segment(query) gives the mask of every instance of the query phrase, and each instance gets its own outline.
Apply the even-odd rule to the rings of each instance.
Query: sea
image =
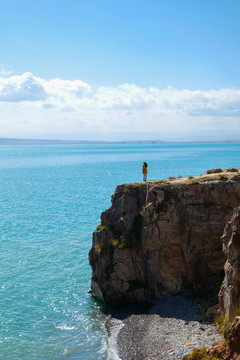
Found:
[[[158,180],[174,176],[197,176],[212,168],[240,167],[240,143],[162,143],[136,144],[30,145],[0,145],[0,359],[7,360],[113,360],[118,358],[113,341],[109,341],[106,325],[110,317],[104,306],[89,295],[91,274],[91,269],[88,263],[88,254],[91,247],[92,233],[100,222],[100,214],[111,205],[111,196],[118,184],[142,181],[142,161],[148,162],[148,180]]]

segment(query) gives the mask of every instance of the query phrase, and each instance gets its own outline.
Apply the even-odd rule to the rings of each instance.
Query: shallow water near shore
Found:
[[[111,205],[111,197],[117,184],[142,181],[142,161],[149,163],[149,180],[157,180],[173,176],[181,176],[198,175],[211,168],[219,167],[224,168],[240,166],[240,143],[215,143],[213,144],[130,144],[88,145],[0,146],[0,192],[1,196],[0,217],[1,221],[0,242],[0,265],[1,269],[0,284],[0,359],[9,360],[45,360],[66,359],[77,360],[104,359],[113,360],[115,355],[108,340],[106,323],[109,319],[109,315],[104,313],[101,305],[89,295],[91,271],[88,261],[92,233],[100,221],[100,213]]]

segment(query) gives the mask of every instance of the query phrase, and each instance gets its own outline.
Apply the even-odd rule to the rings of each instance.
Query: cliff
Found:
[[[231,320],[234,315],[240,315],[240,207],[234,208],[233,214],[231,220],[227,223],[222,237],[223,245],[223,250],[227,257],[227,260],[224,266],[225,274],[224,280],[221,287],[219,294],[219,300],[221,313],[225,315],[225,320],[227,321]],[[239,334],[239,340],[240,338],[240,332]]]
[[[230,168],[226,170],[216,169],[197,177],[182,178],[123,185],[117,187],[115,193],[112,197],[112,206],[101,215],[101,223],[93,234],[92,248],[89,254],[89,258],[92,269],[92,275],[91,286],[93,295],[105,302],[111,304],[118,304],[145,301],[179,293],[189,289],[198,289],[217,282],[221,283],[224,276],[223,268],[228,254],[222,251],[222,235],[226,225],[231,219],[234,208],[240,205],[240,170]]]

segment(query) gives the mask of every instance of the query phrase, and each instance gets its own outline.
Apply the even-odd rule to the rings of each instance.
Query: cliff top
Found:
[[[222,169],[218,168],[209,170],[205,173],[204,173],[199,176],[192,176],[184,177],[180,176],[178,177],[170,176],[169,178],[160,180],[151,180],[147,181],[147,184],[158,184],[181,185],[191,185],[195,183],[202,183],[209,182],[213,183],[218,181],[221,180],[238,180],[240,177],[240,168],[234,168],[233,167],[226,169]],[[123,184],[124,187],[126,185],[131,185],[136,186],[146,183],[142,181],[143,182],[138,182],[131,184]],[[118,185],[121,187],[123,185]]]

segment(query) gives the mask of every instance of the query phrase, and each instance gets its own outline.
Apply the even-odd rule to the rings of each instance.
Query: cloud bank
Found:
[[[0,78],[0,122],[1,132],[0,137],[48,137],[81,139],[84,133],[93,134],[110,133],[139,133],[143,134],[156,133],[173,132],[178,133],[204,131],[222,131],[227,130],[240,131],[240,89],[202,90],[177,89],[172,87],[162,89],[154,87],[145,88],[132,84],[125,83],[115,87],[109,87],[103,86],[95,88],[80,80],[43,79],[28,72],[21,75],[9,76]]]

